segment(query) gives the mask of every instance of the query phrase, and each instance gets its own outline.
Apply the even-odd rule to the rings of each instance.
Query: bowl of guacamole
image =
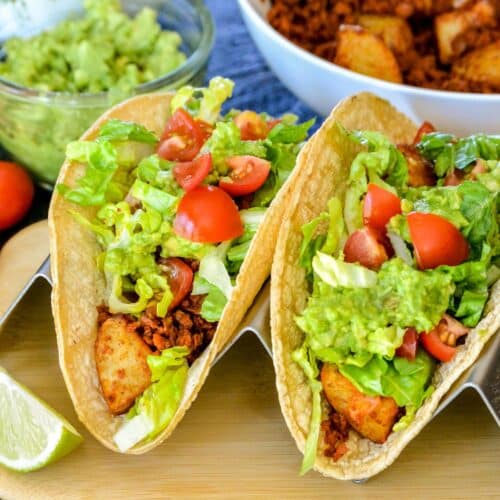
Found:
[[[66,144],[78,138],[106,109],[136,94],[174,89],[187,83],[201,85],[214,37],[212,17],[201,0],[140,1],[114,0],[9,0],[0,4],[0,122],[0,144],[18,161],[27,167],[38,182],[50,188],[55,182],[64,158]]]

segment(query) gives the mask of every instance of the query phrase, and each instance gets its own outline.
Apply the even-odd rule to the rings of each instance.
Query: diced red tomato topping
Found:
[[[187,191],[193,189],[202,183],[209,173],[212,167],[212,158],[210,153],[206,153],[189,162],[178,162],[173,168],[173,173],[176,180],[183,189]]]
[[[468,244],[466,240],[457,228],[449,221],[439,215],[428,213],[412,212],[407,217],[411,239],[414,246],[417,263],[420,269],[431,269],[441,265],[455,266],[463,262],[468,258],[469,252]]]
[[[418,342],[418,334],[415,328],[408,328],[405,332],[402,345],[396,350],[396,356],[403,357],[411,361],[415,360]]]
[[[226,161],[231,170],[229,177],[222,178],[219,183],[219,187],[221,188],[232,196],[243,196],[257,191],[264,183],[269,175],[271,168],[270,162],[253,156],[246,155],[244,156],[237,156],[229,158]]]
[[[370,227],[366,227],[352,233],[347,240],[344,247],[345,261],[353,263],[356,262],[368,268],[376,270],[390,257],[383,243],[381,243],[381,236],[378,231]]]
[[[238,209],[231,197],[223,190],[214,186],[199,186],[185,193],[179,204],[173,227],[175,232],[182,237],[196,242],[215,243],[233,239],[242,236],[244,229]]]
[[[436,131],[435,127],[429,122],[426,121],[422,123],[415,136],[413,143],[413,145],[417,145],[425,134],[431,133]]]
[[[423,333],[419,335],[420,342],[429,354],[435,358],[443,362],[448,362],[455,356],[456,350],[456,342],[458,338],[467,334],[470,330],[458,321],[450,316],[445,314],[436,327],[428,333]]]
[[[192,288],[193,278],[193,271],[189,265],[179,258],[171,257],[172,258],[163,259],[161,265],[162,269],[166,274],[168,283],[173,295],[173,298],[169,306],[169,310],[171,310],[178,306],[182,301],[190,292]]]
[[[157,152],[159,156],[166,160],[173,161],[190,161],[194,159],[200,150],[207,138],[208,128],[195,120],[184,109],[178,109],[168,121],[158,147]]]
[[[395,194],[374,184],[370,183],[364,200],[363,209],[363,218],[364,224],[376,229],[384,231],[386,230],[386,226],[390,219],[394,216],[401,213],[401,201]]]

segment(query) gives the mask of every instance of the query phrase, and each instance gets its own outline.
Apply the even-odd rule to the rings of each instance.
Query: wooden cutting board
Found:
[[[59,462],[35,473],[17,474],[0,468],[0,498],[6,500],[17,498],[93,498],[240,497],[257,496],[288,498],[294,497],[393,498],[475,498],[500,496],[500,435],[497,427],[476,393],[466,393],[433,421],[406,449],[394,465],[363,485],[331,480],[312,472],[301,478],[298,474],[301,458],[282,419],[275,389],[272,362],[253,336],[241,339],[219,364],[215,366],[198,398],[171,438],[149,454],[140,456],[125,456],[113,453],[97,443],[78,421],[65,388],[58,364],[54,331],[50,308],[50,287],[43,280],[32,289],[0,335],[0,364],[70,420],[86,438],[83,445]],[[8,257],[3,250],[0,254],[0,293],[5,293],[6,288],[20,289],[28,271],[34,271],[38,266],[36,251],[47,246],[46,228],[35,226],[10,243]]]

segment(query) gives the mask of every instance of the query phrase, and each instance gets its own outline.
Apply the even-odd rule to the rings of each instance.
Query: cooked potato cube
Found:
[[[398,411],[398,407],[395,401],[391,398],[378,396],[374,397],[364,395],[331,364],[324,364],[321,373],[321,380],[326,397],[329,402],[335,410],[345,416],[351,425],[355,429],[363,436],[377,443],[385,442],[393,427]]]
[[[95,345],[95,356],[98,374],[103,394],[111,413],[117,415],[125,412],[133,405],[137,396],[141,395],[151,383],[151,372],[147,362],[147,357],[153,353],[136,332],[127,331],[126,322],[122,317],[118,316],[106,320],[99,329]]]
[[[496,89],[500,89],[500,41],[470,52],[465,56],[454,64],[452,68],[452,74],[469,81],[476,82],[487,83]]]
[[[395,57],[391,50],[379,36],[373,34],[359,26],[347,25],[342,25],[339,30],[338,35],[338,43],[335,63],[353,71],[380,79],[397,83],[401,83],[402,79],[401,72]]]
[[[496,25],[496,20],[495,9],[490,0],[480,0],[469,8],[456,10],[444,13],[435,18],[435,31],[439,53],[439,58],[442,63],[446,64],[450,63],[458,57],[468,49],[464,36],[467,31],[471,29]]]
[[[388,47],[395,53],[404,54],[413,46],[413,36],[409,25],[407,21],[401,18],[394,16],[372,15],[361,15],[359,19],[359,24],[371,33],[380,36]]]

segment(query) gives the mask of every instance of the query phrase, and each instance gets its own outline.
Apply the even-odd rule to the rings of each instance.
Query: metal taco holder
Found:
[[[433,417],[439,414],[466,389],[471,388],[478,392],[498,426],[500,427],[500,362],[500,336],[497,332],[484,348],[480,357],[453,385],[435,412]],[[220,360],[243,335],[251,333],[258,338],[268,355],[272,358],[272,348],[270,326],[270,281],[268,280],[263,286],[241,323],[236,334],[226,345],[215,359],[214,364]],[[53,285],[50,270],[50,257],[47,257],[37,271],[32,275],[14,301],[0,318],[0,332],[13,312],[36,281],[42,279]],[[352,481],[359,484],[364,483],[366,479]]]

